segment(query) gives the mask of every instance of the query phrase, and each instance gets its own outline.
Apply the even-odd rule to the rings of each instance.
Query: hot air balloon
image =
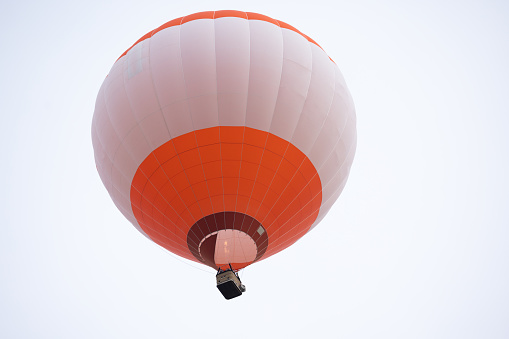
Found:
[[[291,245],[317,225],[327,213],[344,188],[354,156],[356,144],[356,121],[353,101],[338,67],[316,42],[290,25],[260,14],[235,11],[211,11],[193,14],[170,21],[143,36],[114,63],[98,93],[92,125],[92,138],[97,169],[104,185],[118,209],[147,238],[176,255],[218,269],[217,286],[227,299],[240,295],[245,290],[237,274],[238,270],[275,254]]]

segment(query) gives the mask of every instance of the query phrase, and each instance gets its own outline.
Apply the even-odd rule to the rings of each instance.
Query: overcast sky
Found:
[[[2,132],[0,269],[0,338],[218,338],[232,335],[241,338],[509,338],[509,139],[507,135],[509,86],[509,3],[504,1],[343,1],[239,1],[5,1],[0,5],[1,71],[0,81]],[[142,35],[174,18],[200,11],[232,9],[262,13],[293,25],[319,43],[338,65],[347,81],[357,108],[358,148],[347,187],[322,223],[290,248],[241,272],[241,277],[248,290],[243,296],[226,302],[215,286],[214,270],[176,257],[145,238],[116,210],[95,169],[90,131],[96,96],[100,86],[116,59]]]

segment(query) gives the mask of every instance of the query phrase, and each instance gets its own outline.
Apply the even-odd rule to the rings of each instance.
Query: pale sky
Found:
[[[0,215],[3,220],[0,241],[0,338],[218,338],[231,335],[242,338],[509,338],[509,179],[508,97],[509,93],[509,4],[503,1],[250,1],[91,1],[78,3],[63,1],[13,1],[0,5],[3,73],[0,78],[0,111],[3,117]],[[344,192],[320,225],[288,249],[240,272],[248,292],[227,302],[216,289],[214,270],[179,258],[146,239],[115,208],[95,169],[90,131],[96,96],[101,84],[116,59],[141,36],[171,19],[200,11],[232,9],[261,13],[291,24],[318,42],[341,69],[353,96],[357,112],[358,147],[351,174]]]

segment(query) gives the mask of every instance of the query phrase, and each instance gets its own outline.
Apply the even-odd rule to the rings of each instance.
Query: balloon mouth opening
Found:
[[[268,243],[268,237],[265,228],[255,219],[245,214],[237,212],[221,212],[209,215],[197,221],[189,230],[187,236],[187,241],[189,249],[196,259],[212,268],[217,269],[231,264],[234,269],[240,269],[245,267],[261,258],[267,249]]]
[[[212,259],[218,268],[232,264],[236,266],[241,265],[247,266],[255,260],[257,252],[257,248],[253,239],[247,234],[242,231],[234,229],[224,229],[209,234],[200,242],[198,249],[202,258],[208,258],[210,262]]]

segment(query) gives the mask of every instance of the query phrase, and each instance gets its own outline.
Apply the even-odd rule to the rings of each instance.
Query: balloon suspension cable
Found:
[[[199,266],[196,266],[182,259],[170,252],[161,247],[159,247],[161,251],[162,251],[167,255],[168,255],[174,259],[183,263],[195,269],[199,270],[208,274],[213,274],[213,272],[209,271],[204,269]]]
[[[222,268],[227,265],[220,265],[216,266],[218,267],[217,273],[221,273],[227,271],[231,271],[236,272],[231,265],[231,263],[229,263],[228,262],[226,270]]]

